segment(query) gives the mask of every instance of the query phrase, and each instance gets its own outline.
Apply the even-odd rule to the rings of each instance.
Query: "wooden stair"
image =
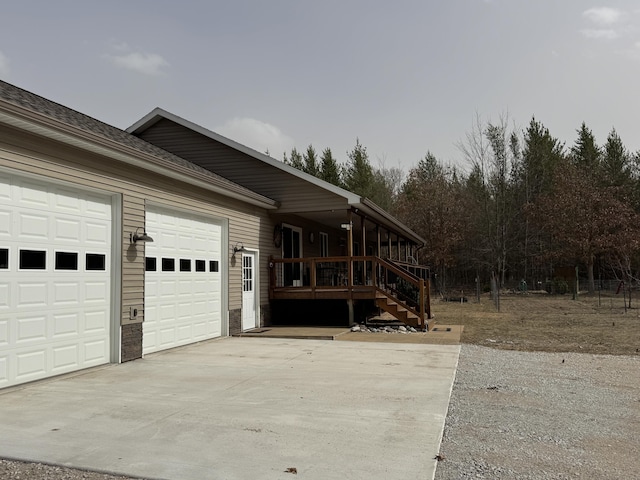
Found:
[[[427,325],[421,325],[420,317],[413,312],[409,310],[409,308],[397,299],[381,291],[377,291],[376,296],[375,303],[377,307],[387,312],[397,319],[405,324],[421,330],[427,330],[430,322],[427,322]]]

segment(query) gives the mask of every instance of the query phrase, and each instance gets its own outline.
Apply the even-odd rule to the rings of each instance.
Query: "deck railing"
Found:
[[[423,266],[408,264],[399,264],[374,256],[353,256],[351,257],[324,257],[302,258],[270,258],[270,298],[290,299],[301,298],[344,298],[348,299],[359,298],[376,298],[376,292],[380,292],[389,297],[396,299],[424,321],[424,317],[431,319],[428,268]],[[407,267],[412,267],[414,271],[409,271]]]

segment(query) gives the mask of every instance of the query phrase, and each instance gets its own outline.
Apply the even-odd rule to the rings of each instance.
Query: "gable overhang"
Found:
[[[60,121],[42,114],[0,99],[0,123],[28,133],[123,162],[163,176],[169,176],[173,179],[231,198],[269,210],[277,210],[278,203],[274,200],[205,173],[196,171],[151,154],[136,149],[105,137]]]
[[[327,213],[327,217],[333,217],[338,221],[345,211],[351,210],[391,231],[398,235],[419,245],[425,245],[425,240],[397,219],[368,199],[308,174],[256,150],[214,132],[172,113],[160,108],[154,110],[125,130],[135,135],[141,135],[157,123],[163,120],[168,120],[211,140],[218,142],[247,156],[271,167],[274,175],[278,175],[283,183],[290,182],[301,182],[307,186],[312,186],[322,200],[314,203],[301,204],[281,201],[279,207],[275,213],[290,214],[313,217],[314,213]]]

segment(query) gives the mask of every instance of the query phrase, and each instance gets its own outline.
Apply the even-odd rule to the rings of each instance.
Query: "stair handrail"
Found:
[[[400,299],[386,291],[382,290],[379,286],[376,286],[382,293],[402,304],[406,309],[419,316],[421,326],[426,326],[425,317],[431,318],[431,312],[429,303],[428,281],[420,278],[392,262],[379,257],[375,257],[377,264],[383,267],[417,287],[419,293],[418,297],[419,307],[418,311],[411,307],[407,302]]]

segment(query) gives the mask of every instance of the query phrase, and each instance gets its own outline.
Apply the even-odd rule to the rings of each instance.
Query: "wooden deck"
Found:
[[[403,265],[374,256],[354,256],[350,257],[329,257],[270,259],[270,277],[269,290],[270,300],[373,300],[377,306],[392,314],[401,321],[419,328],[426,329],[431,318],[429,272],[427,267],[411,264],[411,271]]]

